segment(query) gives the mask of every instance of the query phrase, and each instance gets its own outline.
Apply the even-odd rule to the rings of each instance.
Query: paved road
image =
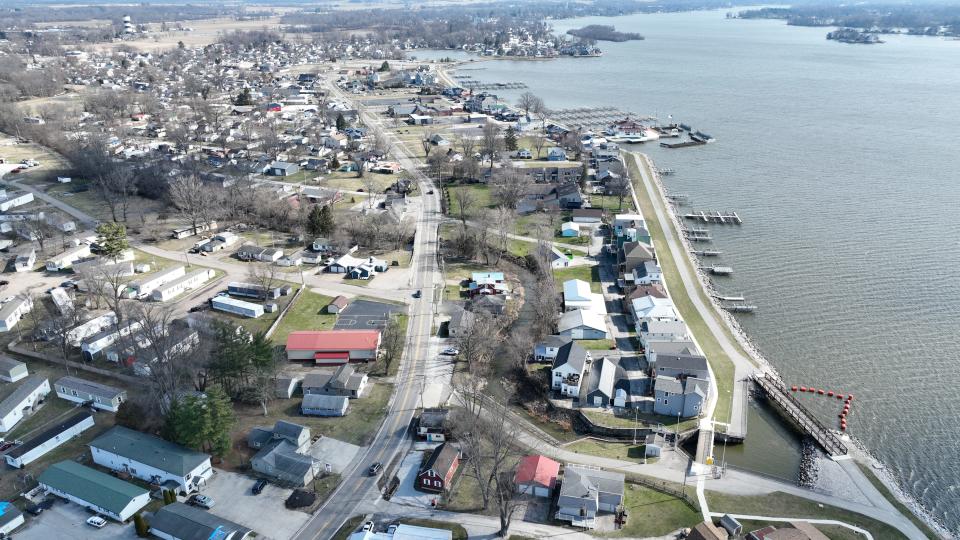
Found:
[[[415,245],[411,268],[413,287],[424,291],[422,298],[413,300],[410,309],[406,348],[387,415],[372,443],[344,474],[342,483],[295,536],[299,540],[329,538],[350,517],[355,514],[359,504],[379,498],[375,479],[366,475],[366,470],[372,462],[390,463],[407,439],[408,429],[420,399],[421,383],[417,374],[422,371],[432,331],[432,321],[439,302],[439,296],[432,294],[435,286],[443,286],[437,262],[438,250],[437,233],[441,217],[438,194],[427,195],[435,186],[424,176],[402,146],[388,130],[383,130],[390,140],[402,166],[416,176],[424,201],[417,221]],[[381,129],[377,118],[362,112],[362,119],[366,125],[374,129]],[[331,86],[331,90],[338,99],[347,100],[337,88]],[[400,292],[409,298],[409,291]]]
[[[42,200],[47,203],[70,215],[90,228],[97,222],[96,218],[79,210],[60,200],[47,194],[43,191],[27,184],[12,180],[8,178],[4,178],[4,182],[19,189],[33,193],[35,198]]]

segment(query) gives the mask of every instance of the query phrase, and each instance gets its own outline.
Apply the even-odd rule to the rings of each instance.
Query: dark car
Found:
[[[368,471],[369,476],[376,476],[382,470],[383,466],[381,462],[374,462],[370,467]]]
[[[417,290],[413,295],[414,298],[419,298],[423,295],[422,294],[421,290]]]
[[[26,504],[25,510],[32,515],[36,516],[43,512],[43,508],[35,504]]]
[[[434,194],[434,189],[433,191],[432,189],[428,191],[427,194],[432,194],[430,195]]]
[[[254,485],[251,492],[255,495],[259,495],[263,490],[267,484],[267,481],[263,479],[259,479]]]

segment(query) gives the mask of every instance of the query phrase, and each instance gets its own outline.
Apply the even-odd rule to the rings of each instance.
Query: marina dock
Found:
[[[733,224],[740,225],[744,223],[736,211],[695,211],[684,214],[684,218],[694,220],[706,223]]]
[[[653,118],[639,115],[628,111],[623,111],[614,107],[581,107],[555,110],[550,111],[549,115],[555,122],[568,128],[579,126],[585,128],[604,129],[614,122],[628,118],[640,122],[653,120]]]
[[[707,268],[709,272],[713,275],[720,276],[727,276],[732,275],[733,271],[732,267],[726,266],[712,266]]]
[[[704,145],[707,143],[703,141],[693,140],[686,140],[688,141],[670,142],[660,142],[660,146],[665,148],[669,148],[671,149],[688,147]]]
[[[836,432],[827,428],[790,393],[788,389],[779,379],[768,373],[754,375],[754,380],[769,400],[773,404],[802,432],[812,437],[824,450],[831,457],[842,456],[848,454],[848,449]]]
[[[710,250],[694,250],[690,252],[694,255],[704,257],[714,257],[722,255],[722,251]]]

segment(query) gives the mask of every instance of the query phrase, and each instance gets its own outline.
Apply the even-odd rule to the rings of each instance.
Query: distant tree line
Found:
[[[747,19],[775,19],[786,20],[788,25],[803,26],[823,26],[855,28],[865,30],[874,30],[880,33],[895,33],[906,27],[909,34],[926,35],[960,35],[960,4],[937,4],[933,3],[911,4],[867,4],[821,5],[805,5],[790,7],[769,7],[738,12],[737,17]]]
[[[645,38],[638,33],[616,31],[615,27],[610,25],[589,25],[582,28],[568,30],[567,34],[584,39],[602,41],[621,42],[633,40],[642,40]]]

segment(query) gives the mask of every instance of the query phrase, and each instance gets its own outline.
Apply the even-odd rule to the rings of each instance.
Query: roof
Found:
[[[5,454],[16,459],[20,457],[71,428],[93,417],[89,412],[84,411],[75,414],[66,420],[59,423],[45,430],[41,433],[29,439],[22,444],[15,447]]]
[[[309,456],[297,453],[297,446],[285,439],[278,439],[267,444],[254,456],[253,460],[268,463],[278,474],[289,475],[296,478],[303,478],[313,467],[313,459]]]
[[[624,258],[639,258],[649,260],[653,260],[655,257],[653,247],[648,244],[641,242],[628,242],[623,244],[621,248]]]
[[[570,341],[559,348],[553,364],[553,369],[569,364],[574,370],[582,372],[589,354],[584,348],[575,342]]]
[[[5,320],[11,316],[15,312],[20,309],[26,304],[33,303],[27,296],[18,296],[13,299],[3,304],[0,308],[0,320]]]
[[[581,326],[585,326],[594,329],[606,332],[606,326],[602,315],[589,310],[577,309],[564,313],[561,317],[558,323],[558,329],[561,331],[569,330]]]
[[[639,285],[625,297],[630,301],[647,296],[664,299],[668,297],[666,291],[661,284],[657,283],[655,284],[643,285]]]
[[[625,475],[619,473],[567,463],[564,469],[564,477],[561,486],[561,497],[592,498],[597,493],[617,494],[623,496]]]
[[[654,296],[646,296],[632,299],[632,307],[638,319],[649,318],[680,318],[671,299],[669,298],[662,298]]]
[[[688,540],[726,540],[728,537],[727,532],[715,526],[712,522],[701,522],[700,524],[696,525],[688,536]]]
[[[537,346],[547,348],[557,348],[561,347],[566,344],[571,342],[572,340],[569,336],[549,335],[544,338]]]
[[[657,357],[657,370],[673,369],[689,374],[696,371],[708,372],[707,360],[703,356],[697,355],[678,353],[660,353]]]
[[[574,209],[571,216],[575,218],[579,217],[583,217],[600,218],[603,216],[603,208],[586,208],[584,209]]]
[[[0,355],[0,371],[7,372],[17,369],[21,367],[26,368],[26,364],[14,359],[7,356]]]
[[[503,272],[473,272],[471,276],[471,281],[478,283],[488,283],[504,281],[504,276]]]
[[[87,393],[91,395],[111,400],[127,392],[121,389],[71,376],[64,376],[56,381],[53,386],[57,387],[64,386],[68,388],[73,389]]]
[[[393,540],[452,540],[452,532],[448,530],[416,526],[405,524],[400,524],[394,533]]]
[[[118,515],[128,506],[133,499],[147,494],[148,490],[72,461],[62,461],[48,467],[38,478],[39,483],[53,488]]]
[[[420,469],[420,474],[431,469],[443,476],[448,472],[459,455],[459,451],[452,445],[448,443],[443,443],[433,451],[429,458],[424,462]]]
[[[419,426],[425,428],[443,428],[449,413],[449,409],[435,408],[429,408],[423,410],[420,415],[419,422]]]
[[[530,455],[523,458],[518,466],[515,478],[515,483],[520,484],[536,484],[545,487],[552,488],[556,482],[560,467],[560,463],[544,456],[540,455]]]
[[[688,340],[681,341],[651,341],[646,344],[646,351],[648,354],[652,352],[657,354],[659,359],[660,354],[678,353],[685,354],[697,354],[699,351],[694,343]]]
[[[0,527],[4,526],[16,519],[17,517],[22,516],[22,512],[15,506],[11,503],[6,501],[0,501]]]
[[[590,285],[588,282],[578,279],[572,279],[564,282],[563,285],[563,294],[565,302],[576,301],[589,301],[591,298],[591,290]]]
[[[35,375],[26,378],[18,383],[13,383],[5,385],[6,389],[13,387],[12,390],[6,390],[4,398],[0,403],[0,417],[4,417],[12,411],[20,406],[30,395],[47,382],[45,377]]]
[[[349,398],[345,396],[339,396],[316,394],[305,394],[301,405],[302,409],[306,409],[344,410],[344,404],[349,402]]]
[[[272,431],[274,436],[284,438],[293,441],[298,441],[305,431],[309,439],[310,431],[308,427],[281,420],[277,420]]]
[[[346,308],[350,301],[347,297],[341,295],[333,299],[330,303],[330,305],[333,305],[341,309]]]
[[[596,389],[609,398],[614,397],[614,386],[616,379],[616,364],[607,358],[603,358],[601,362],[600,373],[598,380]]]
[[[159,509],[150,519],[150,527],[155,530],[160,531],[182,540],[213,540],[217,538],[225,538],[231,534],[235,535],[230,540],[242,540],[251,530],[204,510],[178,502],[174,502]]]
[[[294,331],[289,334],[286,343],[286,350],[292,350],[362,350],[375,349],[378,345],[380,333],[378,330],[323,330],[321,331]]]
[[[120,426],[116,426],[109,431],[92,441],[89,446],[113,453],[158,469],[183,477],[204,463],[209,461],[210,456],[184,447],[157,437],[136,431]]]

